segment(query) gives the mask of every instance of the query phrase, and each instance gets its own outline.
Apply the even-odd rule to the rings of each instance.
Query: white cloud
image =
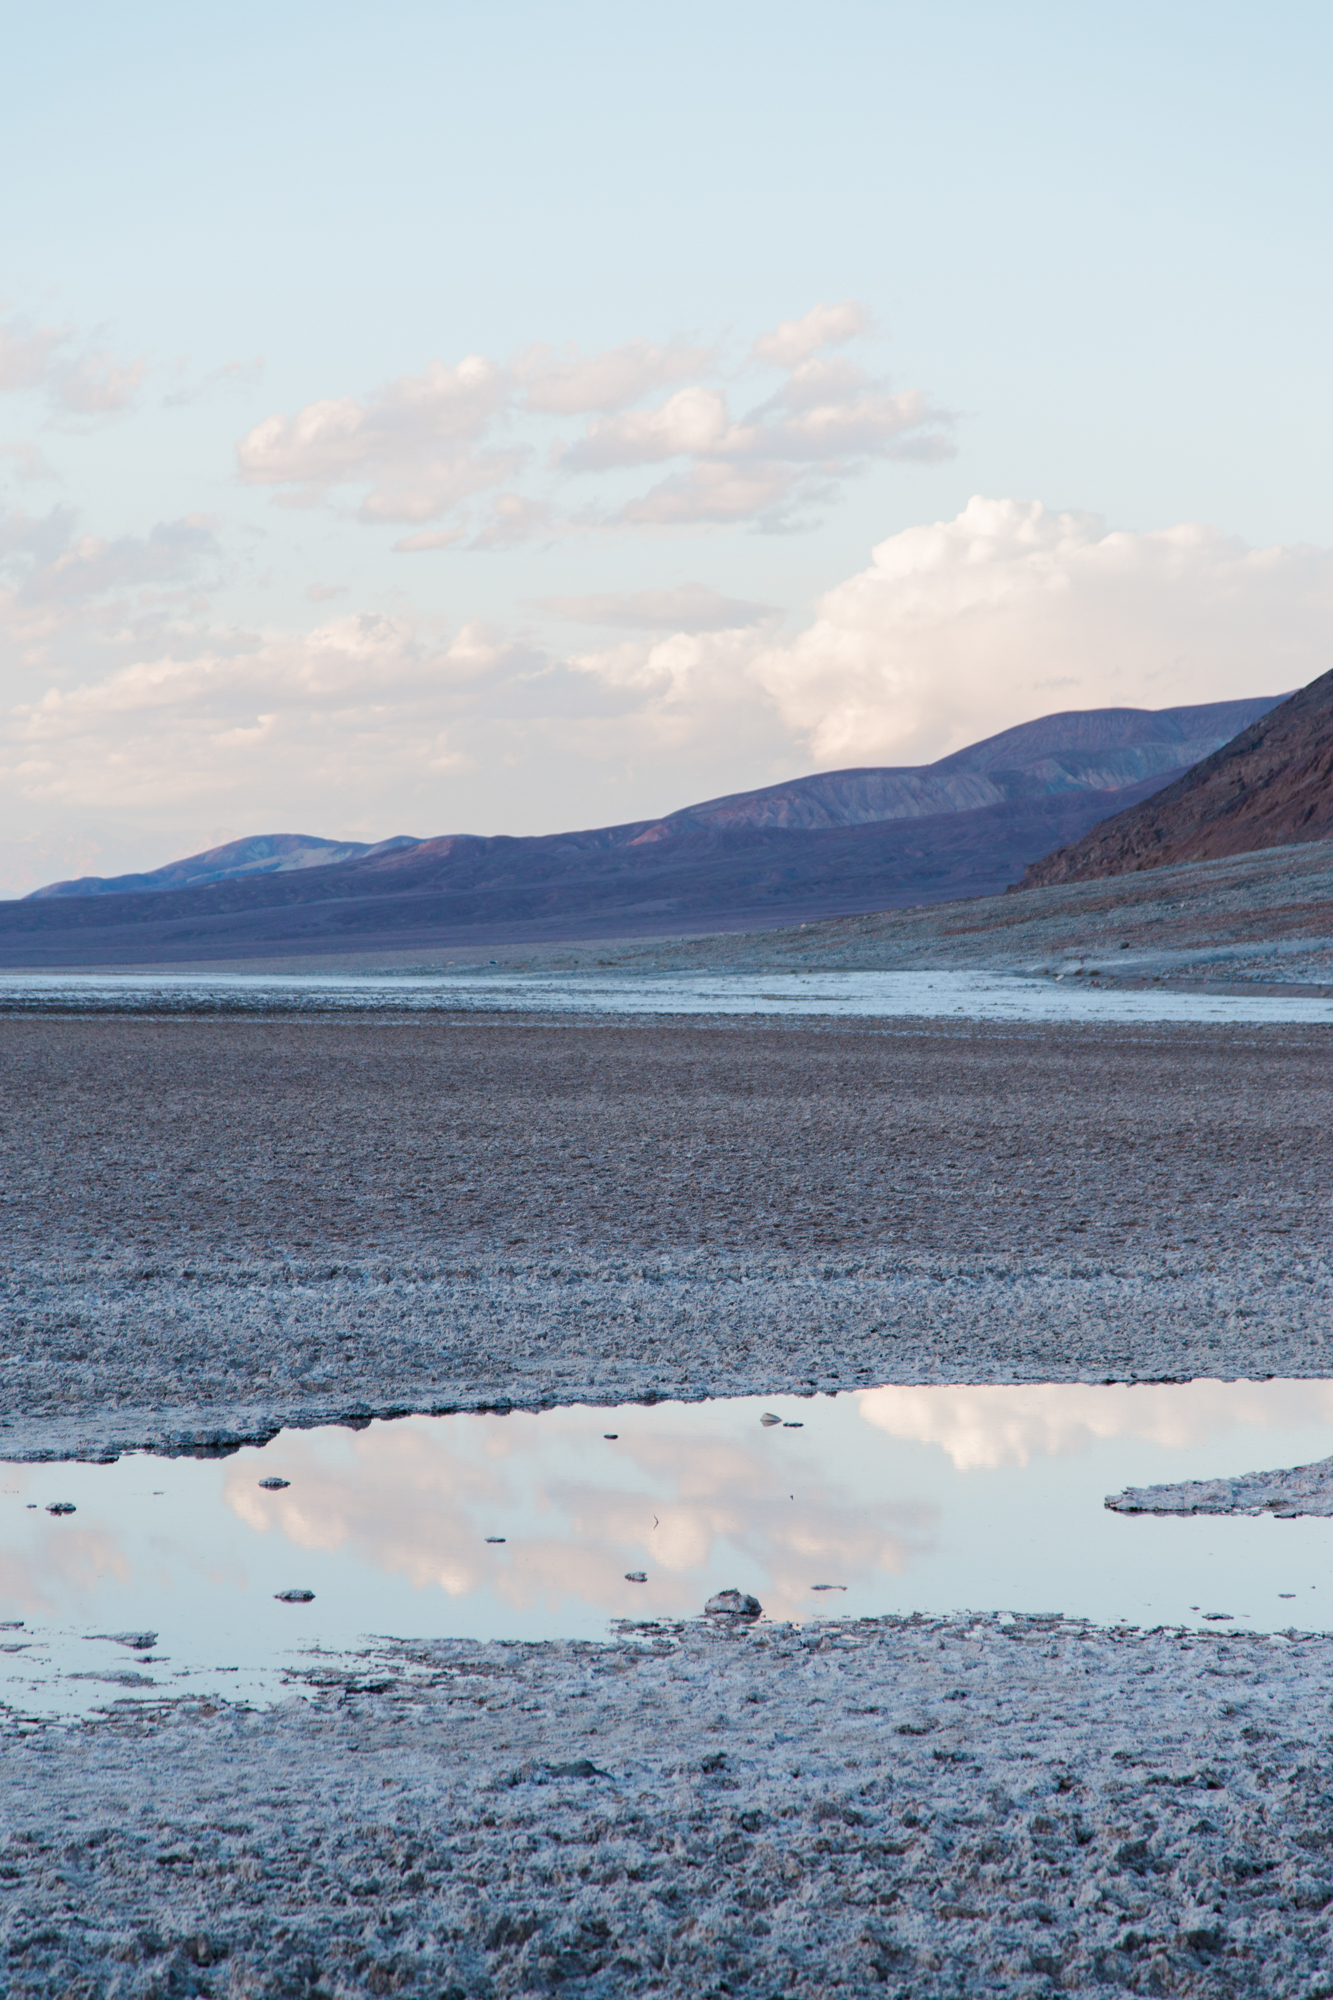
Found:
[[[525,407],[534,412],[552,415],[573,415],[618,409],[641,399],[644,395],[690,375],[709,372],[716,362],[713,349],[674,342],[658,346],[641,340],[585,358],[572,344],[557,353],[546,346],[533,346],[513,364],[514,377],[523,386]]]
[[[543,607],[572,622],[640,630],[693,633],[753,626],[776,614],[774,607],[728,598],[701,583],[691,582],[672,588],[545,599]]]
[[[0,326],[0,391],[17,391],[44,386],[55,353],[70,337],[69,329],[48,327],[25,329],[19,321],[11,321],[8,325]]]
[[[458,546],[466,537],[466,530],[458,528],[449,530],[423,530],[402,538],[393,544],[393,552],[411,554],[437,552]]]
[[[825,595],[810,626],[788,645],[766,648],[753,664],[754,675],[820,765],[928,759],[1055,707],[1164,706],[1257,694],[1302,684],[1326,667],[1328,618],[1333,609],[1333,558],[1327,550],[1297,547],[1256,550],[1208,525],[1188,524],[1149,534],[1110,530],[1098,515],[1050,512],[1038,503],[977,497],[954,520],[908,529],[876,547],[871,566]]]
[[[821,307],[756,342],[754,355],[787,377],[750,415],[732,416],[715,350],[679,341],[655,344],[641,339],[588,357],[575,348],[531,347],[505,366],[475,354],[452,367],[435,360],[418,376],[403,376],[370,395],[327,398],[262,420],[237,445],[239,471],[248,484],[268,487],[283,506],[351,505],[364,523],[407,523],[421,530],[394,545],[403,554],[452,545],[426,536],[429,523],[475,551],[509,546],[562,533],[724,524],[789,529],[875,460],[936,458],[951,451],[948,416],[915,391],[893,392],[848,361],[817,357],[820,349],[852,339],[869,326],[862,307]],[[568,504],[560,482],[626,473],[678,462],[659,485],[626,499]],[[583,415],[583,435],[538,449],[537,424]]]
[[[59,481],[59,476],[45,458],[37,445],[29,441],[16,441],[0,445],[0,458],[8,458],[14,462],[13,477],[25,484]]]
[[[146,365],[141,359],[121,365],[105,350],[87,353],[55,368],[51,374],[56,398],[63,410],[82,415],[114,414],[131,406],[142,383]]]
[[[801,317],[782,322],[776,329],[755,339],[751,352],[755,360],[782,368],[793,368],[824,347],[842,344],[871,330],[870,314],[858,301],[850,300],[834,305],[820,304]]]
[[[505,404],[508,384],[501,370],[483,357],[472,355],[453,367],[433,361],[419,377],[401,377],[364,400],[350,396],[311,403],[292,417],[276,413],[252,428],[236,449],[242,476],[249,483],[286,489],[301,504],[320,502],[348,484],[367,488],[360,506],[361,519],[374,522],[425,522],[448,512],[477,492],[503,482],[521,462],[521,453],[475,448]]]
[[[536,832],[652,816],[706,797],[822,767],[923,761],[1055,707],[1162,706],[1268,693],[1299,685],[1325,669],[1333,587],[1333,552],[1315,548],[1253,549],[1213,528],[1189,524],[1147,534],[1110,530],[1099,518],[1012,500],[975,499],[954,519],[908,529],[879,544],[869,565],[820,598],[804,631],[780,639],[759,606],[738,604],[703,586],[553,599],[547,609],[624,635],[566,655],[474,621],[451,633],[405,616],[342,614],[307,631],[227,629],[190,605],[191,583],[218,558],[211,528],[196,517],[139,538],[85,538],[67,511],[0,520],[0,550],[12,583],[0,600],[0,640],[16,664],[0,721],[0,839],[53,834],[100,814],[99,825],[162,829],[161,859],[189,851],[202,824],[376,837],[395,831]]]
[[[583,439],[563,453],[562,463],[571,471],[595,471],[653,463],[678,456],[706,453],[720,446],[731,430],[725,399],[720,393],[697,385],[676,392],[663,404],[651,410],[631,412],[590,425]]]
[[[17,317],[0,326],[0,391],[44,390],[56,409],[72,415],[97,416],[119,413],[133,404],[147,367],[142,359],[122,364],[107,349],[77,348],[74,329],[67,327],[32,327]]]
[[[199,513],[155,526],[147,536],[101,537],[75,534],[76,516],[68,508],[55,508],[42,518],[19,512],[0,518],[0,572],[13,587],[12,603],[33,604],[54,601],[76,604],[111,593],[182,581],[194,575],[201,560],[219,555],[215,519]]]

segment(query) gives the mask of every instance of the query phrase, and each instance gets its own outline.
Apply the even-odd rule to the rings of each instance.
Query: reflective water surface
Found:
[[[82,1711],[113,1701],[205,1692],[259,1701],[286,1693],[283,1676],[317,1646],[337,1654],[370,1636],[605,1637],[612,1619],[694,1616],[717,1588],[751,1590],[776,1620],[918,1611],[1057,1611],[1109,1623],[1202,1625],[1254,1630],[1333,1629],[1333,1520],[1123,1518],[1106,1512],[1103,1497],[1123,1487],[1295,1465],[1333,1454],[1333,1382],[1197,1383],[1175,1385],[886,1387],[830,1398],[776,1398],[409,1419],[285,1434],[222,1460],[168,1460],[135,1453],[112,1465],[0,1465],[0,1700],[23,1712]],[[314,1592],[311,1601],[281,1601],[285,1591]]]
[[[0,1004],[255,1010],[267,1012],[342,1009],[505,1011],[646,1015],[779,1015],[900,1019],[969,1019],[1011,1022],[1232,1024],[1249,1026],[1333,1023],[1333,1000],[1309,995],[1240,995],[1154,987],[1119,989],[1082,977],[1073,958],[1066,969],[1049,977],[967,970],[674,973],[467,971],[436,974],[329,975],[0,973]],[[1120,962],[1119,971],[1133,976],[1133,957]]]

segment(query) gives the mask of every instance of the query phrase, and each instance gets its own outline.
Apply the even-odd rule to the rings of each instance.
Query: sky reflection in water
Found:
[[[695,1615],[713,1590],[731,1585],[756,1592],[771,1618],[959,1610],[1058,1610],[1103,1621],[1194,1624],[1219,1609],[1248,1629],[1333,1628],[1333,1587],[1324,1586],[1333,1522],[1127,1519],[1105,1513],[1102,1497],[1120,1487],[1302,1463],[1333,1453],[1333,1381],[1178,1385],[885,1387],[848,1395],[400,1420],[364,1428],[293,1432],[220,1462],[128,1457],[115,1466],[7,1466],[0,1474],[0,1618],[25,1622],[1,1636],[0,1699],[40,1707],[87,1707],[117,1696],[200,1690],[270,1695],[295,1646],[349,1647],[368,1634],[492,1637],[603,1636],[611,1618]],[[159,1654],[147,1663],[97,1634],[136,1628],[160,1632]],[[316,1592],[309,1606],[277,1604],[274,1593],[296,1586]],[[68,1679],[70,1673],[138,1675],[138,1683]],[[53,1518],[44,1509],[53,1500],[73,1500],[76,1514]],[[257,1482],[275,1473],[291,1484],[272,1493]]]

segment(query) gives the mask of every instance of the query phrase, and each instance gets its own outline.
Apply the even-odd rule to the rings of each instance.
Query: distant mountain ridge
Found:
[[[1331,670],[1269,710],[1170,784],[1093,827],[1075,843],[1062,846],[1027,868],[1018,887],[1025,888],[1101,877],[1327,838],[1333,833],[1333,674]]]
[[[1064,712],[1023,723],[925,766],[856,768],[807,776],[689,806],[659,819],[538,839],[641,846],[697,828],[815,830],[963,812],[1067,792],[1121,790],[1194,763],[1272,705],[1270,697],[1152,711],[1127,708]],[[442,836],[422,841],[400,835],[374,844],[332,841],[313,836],[282,834],[249,837],[140,874],[61,881],[32,891],[27,899],[153,892],[339,864],[475,836]]]
[[[315,836],[278,834],[246,837],[146,872],[107,878],[87,877],[57,882],[30,892],[30,898],[150,892],[336,864],[418,844],[411,837],[399,836],[373,844],[330,840]]]
[[[661,819],[534,837],[451,835],[414,842],[404,836],[342,861],[279,867],[144,891],[115,885],[0,904],[0,964],[12,967],[141,965],[443,948],[750,928],[996,893],[1017,882],[1030,856],[1078,839],[1090,825],[1168,785],[1202,743],[1209,751],[1273,703],[1260,699],[1167,711],[1104,710],[1041,718],[923,768],[825,773],[701,803]],[[219,860],[216,854],[171,865],[163,874]],[[1095,782],[1147,771],[1132,784]]]

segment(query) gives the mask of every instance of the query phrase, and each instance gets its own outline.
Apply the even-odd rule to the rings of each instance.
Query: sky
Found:
[[[455,4],[73,5],[4,8],[7,85],[0,177],[11,192],[0,229],[0,896],[72,875],[142,868],[263,830],[374,840],[394,834],[533,833],[632,820],[816,769],[924,762],[1014,723],[1063,708],[1195,702],[1288,690],[1327,670],[1333,589],[1333,333],[1327,217],[1333,15],[1322,5],[859,4]]]

